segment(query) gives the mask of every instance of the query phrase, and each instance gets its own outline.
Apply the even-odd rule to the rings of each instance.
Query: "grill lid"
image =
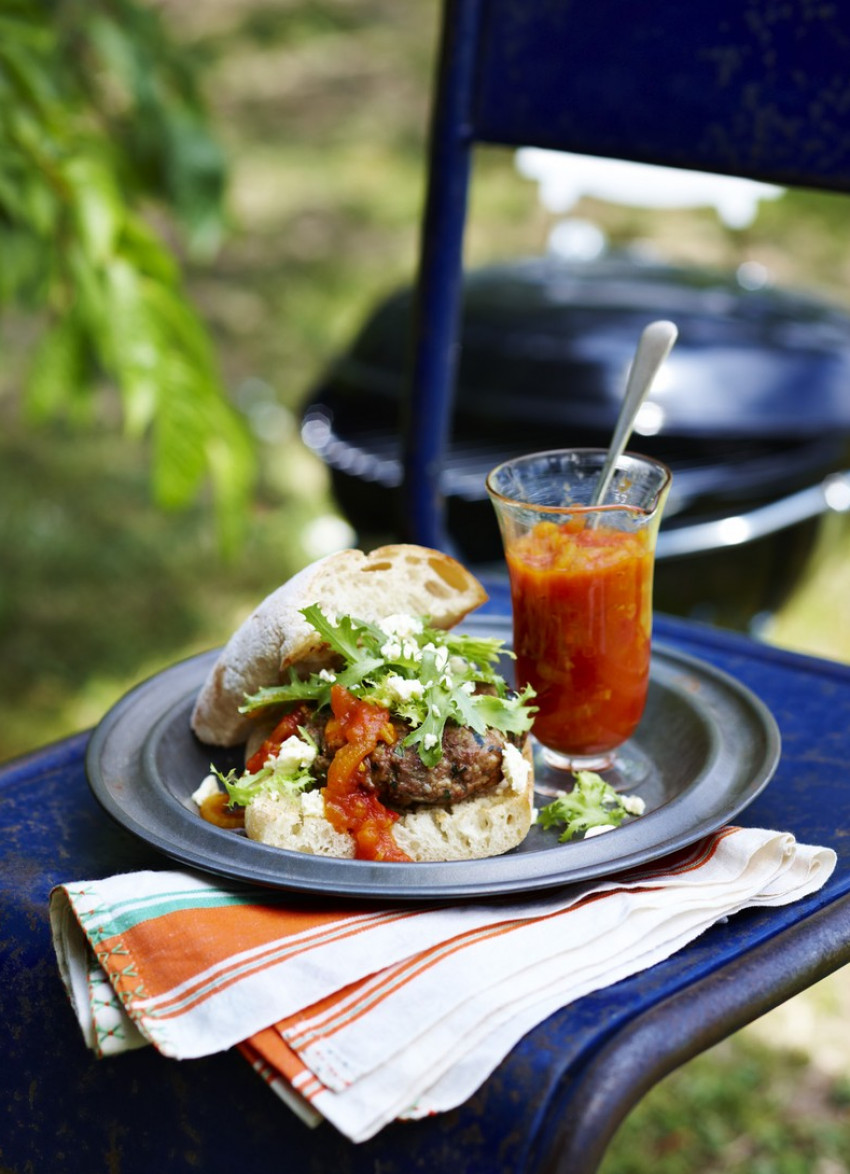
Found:
[[[560,430],[559,443],[575,445],[574,430],[609,432],[621,403],[627,366],[642,328],[654,318],[672,318],[679,328],[679,339],[652,391],[637,431],[645,436],[794,438],[850,427],[850,317],[838,308],[806,295],[770,288],[747,289],[732,275],[646,263],[626,254],[611,254],[592,262],[565,261],[556,257],[531,258],[475,271],[466,276],[456,408],[456,429],[474,434],[486,420],[488,433],[515,433],[516,426]],[[412,290],[402,289],[378,306],[352,345],[330,371],[325,382],[339,395],[401,402],[407,365]]]

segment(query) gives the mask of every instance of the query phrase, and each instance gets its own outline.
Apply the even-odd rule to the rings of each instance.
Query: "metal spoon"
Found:
[[[591,501],[591,506],[601,505],[609,489],[617,461],[625,449],[632,432],[638,411],[652,385],[656,375],[676,340],[679,331],[673,322],[661,320],[649,324],[641,334],[629,373],[624,397],[606,459]]]

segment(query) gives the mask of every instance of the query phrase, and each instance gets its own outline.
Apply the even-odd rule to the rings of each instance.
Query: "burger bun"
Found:
[[[399,848],[414,862],[442,862],[490,857],[502,854],[514,848],[525,839],[533,821],[533,773],[531,759],[530,739],[526,739],[521,759],[525,771],[514,769],[495,790],[468,798],[450,806],[421,806],[401,814],[393,826],[393,836]],[[317,855],[350,858],[355,857],[355,842],[352,836],[337,831],[324,815],[324,790],[291,797],[263,794],[252,800],[245,811],[245,827],[249,838],[279,848]]]
[[[279,683],[283,673],[293,666],[306,673],[320,669],[329,654],[320,637],[300,612],[304,607],[317,603],[330,617],[345,614],[372,623],[394,614],[428,617],[431,626],[448,630],[488,598],[479,581],[458,562],[442,552],[411,544],[381,546],[368,554],[354,549],[344,549],[309,565],[267,597],[239,627],[220,654],[198,696],[191,717],[192,728],[203,743],[229,747],[247,741],[255,722],[238,711],[246,695]]]

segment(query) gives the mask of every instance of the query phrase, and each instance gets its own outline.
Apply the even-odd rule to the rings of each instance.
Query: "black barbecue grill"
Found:
[[[554,447],[607,446],[623,392],[626,370],[642,327],[655,318],[672,318],[680,337],[640,418],[631,447],[668,462],[675,476],[659,539],[656,599],[658,608],[743,628],[780,606],[800,580],[826,511],[850,506],[850,316],[816,298],[766,287],[749,288],[734,276],[647,263],[626,254],[580,264],[546,256],[482,269],[466,277],[454,423],[441,478],[450,535],[460,557],[474,567],[490,567],[500,561],[501,544],[483,481],[490,468],[511,455]],[[393,493],[401,483],[400,432],[407,366],[411,291],[404,288],[381,303],[311,396],[303,415],[302,438],[329,466],[340,508],[366,543],[393,534]]]

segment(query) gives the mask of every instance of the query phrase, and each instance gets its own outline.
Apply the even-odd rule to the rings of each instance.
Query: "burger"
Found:
[[[532,690],[512,691],[498,668],[505,651],[499,640],[455,630],[460,621],[488,598],[479,581],[449,555],[419,546],[400,543],[371,551],[342,550],[304,569],[263,601],[231,638],[216,661],[195,702],[190,722],[196,736],[208,746],[245,746],[245,770],[212,773],[195,794],[202,815],[217,822],[243,823],[247,837],[279,848],[321,855],[389,862],[464,860],[503,854],[523,842],[533,821],[533,772],[529,734],[535,710]]]

